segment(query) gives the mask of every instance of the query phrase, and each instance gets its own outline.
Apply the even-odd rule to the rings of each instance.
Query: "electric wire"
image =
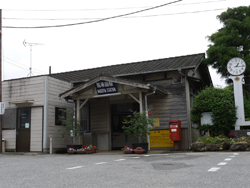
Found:
[[[101,19],[90,21],[77,23],[67,24],[59,25],[47,26],[43,26],[27,27],[23,27],[7,26],[1,26],[4,28],[17,28],[21,29],[21,28],[25,29],[29,29],[30,27],[30,29],[43,28],[51,28],[60,27],[73,26],[86,24],[98,22],[104,21],[125,16],[126,16],[139,13],[162,7],[175,3],[182,1],[183,0],[178,0],[176,1],[172,1],[174,2],[167,3],[160,5],[145,9],[129,13],[113,16]]]
[[[124,7],[110,8],[88,9],[48,9],[50,10],[46,9],[2,9],[5,11],[52,11],[50,12],[59,11],[107,11],[114,10],[131,9],[144,9],[152,7],[153,6],[148,6],[144,7]],[[215,3],[224,1],[228,1],[226,0],[215,0],[217,1],[196,2],[190,3],[174,4],[168,5],[171,6],[178,6],[200,4],[211,3]]]
[[[19,63],[5,56],[3,57],[3,61],[7,63],[22,69],[24,70],[28,70],[30,67],[27,66]],[[36,69],[32,68],[32,71],[38,74],[44,74],[47,72],[43,71]]]
[[[221,8],[219,9],[202,10],[200,11],[184,12],[176,13],[162,14],[152,15],[136,16],[130,16],[120,17],[123,18],[138,18],[149,17],[166,16],[176,15],[187,14],[197,13],[208,12],[215,11],[226,10],[226,8]],[[56,19],[46,18],[48,19],[44,18],[2,18],[5,19],[22,20],[46,20],[48,21],[53,20],[51,21],[56,20],[87,20],[100,19],[104,19],[102,18],[62,18]]]

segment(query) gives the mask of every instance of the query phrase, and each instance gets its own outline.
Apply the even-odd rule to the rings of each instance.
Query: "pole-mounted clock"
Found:
[[[228,72],[232,75],[240,75],[244,73],[246,69],[246,64],[244,60],[240,58],[236,57],[234,58],[233,58],[228,62],[227,67]]]

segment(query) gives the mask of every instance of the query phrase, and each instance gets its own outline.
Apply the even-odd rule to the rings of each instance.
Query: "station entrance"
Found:
[[[131,145],[134,139],[132,134],[126,134],[122,128],[124,120],[126,119],[128,115],[132,115],[133,114],[132,111],[139,111],[139,104],[135,102],[136,103],[132,103],[112,104],[111,107],[111,130],[112,150],[119,150],[125,146],[126,145]]]

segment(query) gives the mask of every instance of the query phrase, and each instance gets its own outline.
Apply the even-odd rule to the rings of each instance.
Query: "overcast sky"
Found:
[[[58,0],[29,1],[27,0],[1,0],[2,18],[2,28],[3,75],[4,80],[23,77],[27,77],[29,73],[30,61],[32,60],[32,75],[48,74],[50,65],[52,68],[52,73],[63,72],[104,66],[125,63],[201,53],[205,53],[208,48],[209,43],[206,36],[210,35],[222,27],[216,16],[230,8],[242,6],[249,6],[249,0],[184,0],[180,1],[160,0],[155,1],[149,0],[128,0],[124,1],[110,0],[95,0],[91,1],[77,0],[72,1]],[[210,69],[211,75],[214,85],[225,86],[224,82],[214,71]],[[160,4],[164,6],[138,13],[106,20],[100,22],[100,19],[122,15],[159,6]],[[78,25],[61,27],[46,27],[64,25],[82,23]],[[14,27],[36,27],[38,26],[43,28],[16,28]],[[30,55],[30,45],[32,45],[32,58]],[[25,39],[26,47],[22,44]],[[6,28],[8,25],[15,28]],[[173,4],[166,5],[168,2]]]

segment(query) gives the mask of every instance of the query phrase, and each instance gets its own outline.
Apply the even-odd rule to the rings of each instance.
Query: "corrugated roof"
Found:
[[[175,57],[151,60],[138,62],[137,62],[122,64],[107,66],[95,68],[82,70],[67,72],[52,74],[50,76],[58,79],[70,82],[82,81],[92,79],[98,76],[103,73],[106,73],[112,76],[118,76],[135,75],[139,74],[152,73],[166,71],[177,70],[178,68],[185,69],[189,69],[196,68],[201,62],[205,56],[205,53],[199,53],[201,54],[197,54]]]

